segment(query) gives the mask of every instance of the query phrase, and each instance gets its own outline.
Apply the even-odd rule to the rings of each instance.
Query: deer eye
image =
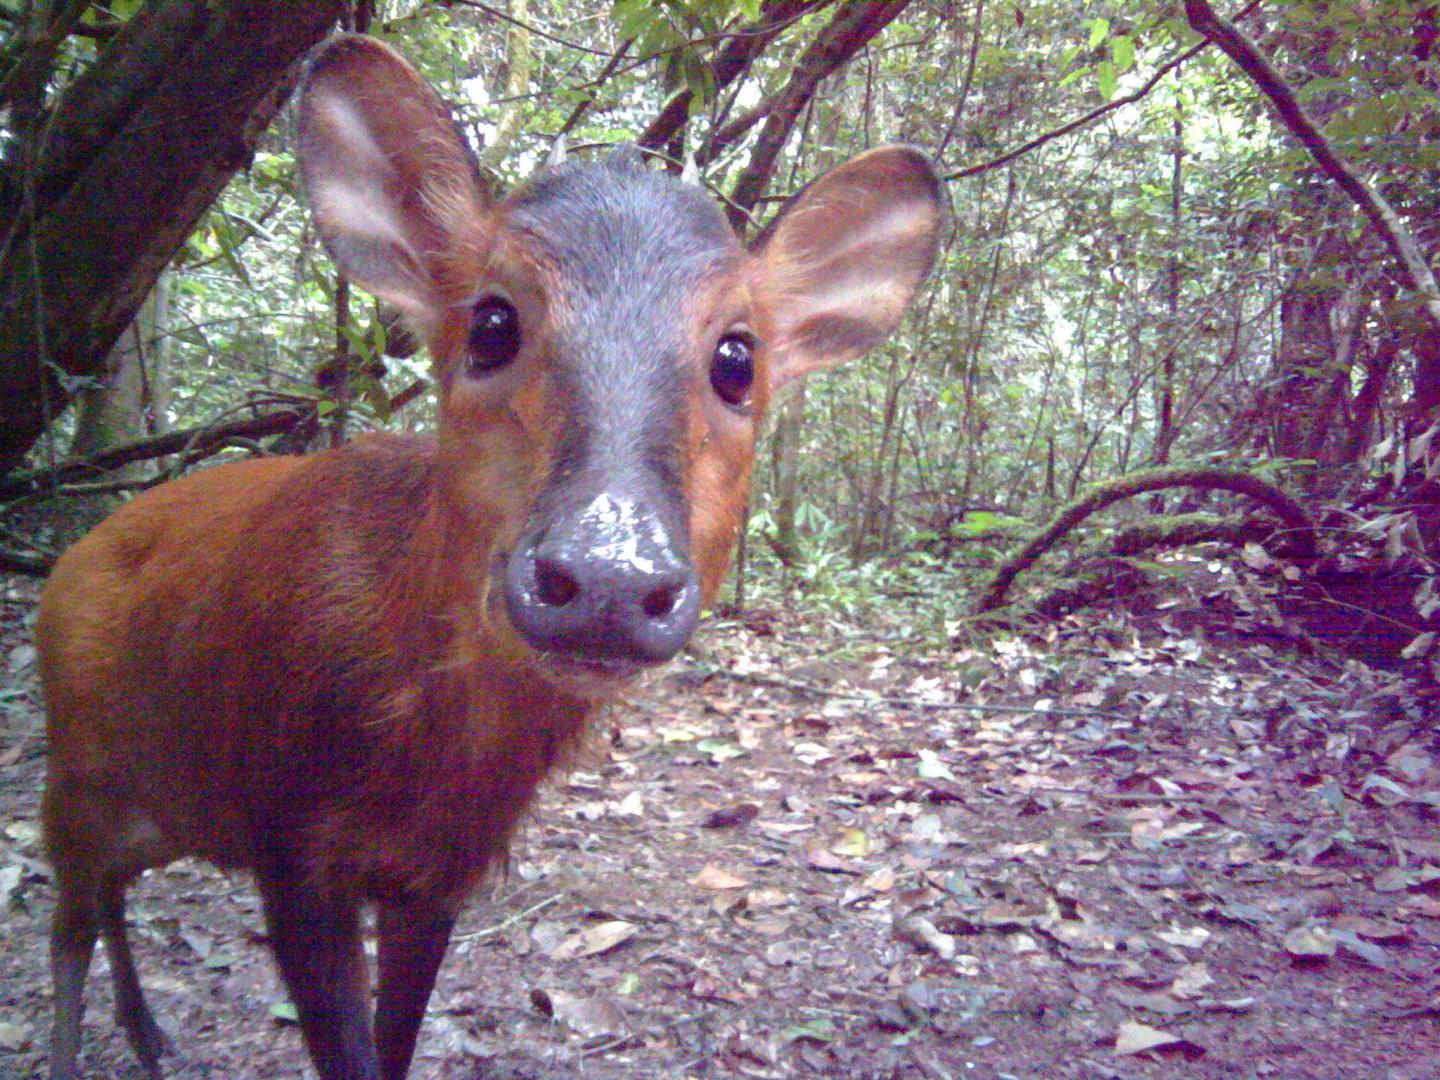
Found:
[[[521,344],[520,321],[515,307],[504,297],[492,295],[480,298],[473,309],[468,341],[466,371],[473,376],[483,376],[509,364],[518,353]]]
[[[722,337],[715,348],[710,369],[710,382],[717,395],[728,404],[734,407],[743,406],[748,400],[754,375],[753,341],[747,334],[732,332]]]

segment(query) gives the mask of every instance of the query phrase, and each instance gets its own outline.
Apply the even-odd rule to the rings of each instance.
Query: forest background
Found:
[[[59,551],[132,493],[228,458],[323,449],[373,429],[429,431],[435,419],[428,364],[394,316],[336,276],[305,209],[287,104],[306,52],[335,27],[377,34],[411,57],[447,100],[497,190],[526,180],[563,140],[577,157],[635,140],[666,170],[692,166],[746,236],[807,181],[870,145],[907,141],[939,163],[951,209],[936,266],[903,329],[865,359],[796,387],[773,410],[735,572],[688,651],[600,725],[597,753],[543,794],[507,877],[468,906],[423,1035],[416,1075],[471,1080],[482,1066],[499,1076],[1296,1077],[1413,1080],[1432,1075],[1440,1011],[1440,737],[1435,726],[1440,492],[1440,8],[1433,0],[1257,0],[1065,4],[1051,0],[304,0],[0,0],[0,924],[0,1071],[39,1076],[50,1017],[44,943],[54,896],[37,821],[47,742],[32,633],[39,583]],[[303,1076],[305,1058],[246,883],[184,861],[137,883],[129,915],[147,988],[182,1049],[168,1076]],[[96,1075],[130,1075],[102,980],[92,979],[87,1059]]]
[[[1284,537],[1317,522],[1386,561],[1424,568],[1435,543],[1429,449],[1440,391],[1440,304],[1428,273],[1440,243],[1437,6],[1423,2],[1272,3],[1224,13],[1311,130],[1307,140],[1238,64],[1194,31],[1210,5],[683,0],[585,5],[468,2],[289,5],[120,1],[0,6],[0,96],[5,154],[0,172],[0,558],[13,570],[42,572],[60,547],[124,495],[211,458],[332,445],[370,427],[425,429],[432,420],[426,368],[399,324],[335,276],[306,218],[287,122],[276,122],[303,51],[336,22],[369,30],[401,46],[443,92],[498,188],[532,175],[562,137],[576,155],[634,139],[672,170],[692,160],[742,232],[823,169],[881,141],[913,142],[940,163],[953,210],[936,270],[904,331],[861,363],[800,388],[779,406],[758,480],[734,598],[752,578],[851,610],[909,595],[940,635],[962,614],[976,583],[1004,549],[1093,484],[1160,466],[1235,467],[1307,500],[1312,521],[1275,528],[1211,518],[1169,517],[1119,554],[1195,540],[1262,543],[1284,554]],[[1159,497],[1128,505],[1128,521],[1167,508]],[[1204,478],[1177,509],[1207,509]],[[1429,590],[1406,625],[1428,627]],[[1358,206],[1354,190],[1379,198],[1387,215]],[[1316,161],[1319,146],[1354,183]],[[1140,488],[1196,479],[1169,474]]]

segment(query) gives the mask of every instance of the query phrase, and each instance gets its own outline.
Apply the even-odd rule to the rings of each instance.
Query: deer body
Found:
[[[59,892],[50,952],[56,995],[51,1077],[77,1077],[83,982],[97,936],[109,950],[119,1019],[144,1067],[156,1075],[166,1042],[144,1002],[124,933],[124,888],[142,870],[188,853],[255,873],[273,947],[315,1065],[324,1080],[403,1078],[458,906],[507,845],[538,784],[576,742],[595,708],[683,645],[723,574],[745,500],[756,427],[772,389],[797,374],[855,356],[890,332],[929,265],[940,214],[934,171],[914,151],[892,147],[865,154],[804,191],[749,252],[740,246],[710,199],[622,154],[601,165],[560,167],[500,203],[488,201],[443,105],[396,53],[367,38],[342,37],[317,55],[300,98],[300,157],[322,238],[349,277],[401,309],[430,344],[441,401],[436,439],[375,435],[329,453],[221,466],[154,489],[115,513],[61,559],[43,596],[37,633],[52,749],[42,816]],[[377,908],[378,998],[372,1016],[358,916],[366,903]]]
[[[257,461],[195,474],[127,507],[61,567],[47,588],[47,610],[84,610],[87,633],[68,637],[43,620],[39,635],[47,666],[65,670],[65,677],[47,679],[53,736],[51,821],[91,799],[76,799],[66,785],[85,790],[90,772],[104,780],[96,807],[124,806],[130,820],[98,820],[83,830],[91,837],[116,832],[104,846],[120,852],[130,836],[160,835],[179,853],[199,855],[223,866],[250,867],[276,846],[288,847],[318,878],[340,877],[374,898],[422,888],[444,897],[463,897],[498,852],[536,783],[581,731],[589,704],[541,684],[532,673],[495,664],[481,634],[463,625],[484,572],[438,573],[449,553],[483,550],[477,542],[446,543],[444,516],[432,506],[434,445],[426,441],[375,435],[333,454]],[[83,719],[92,725],[73,734],[65,726]],[[135,755],[136,745],[162,752]]]

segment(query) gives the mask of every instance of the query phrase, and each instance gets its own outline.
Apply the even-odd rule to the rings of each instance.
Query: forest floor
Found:
[[[591,759],[547,790],[518,844],[511,873],[468,905],[436,989],[412,1074],[421,1078],[688,1077],[1048,1078],[1243,1077],[1410,1080],[1440,1075],[1440,701],[1412,681],[1312,650],[1272,615],[1254,584],[1198,560],[1156,593],[1081,613],[1041,632],[971,635],[947,646],[947,627],[889,608],[845,621],[770,607],[739,621],[712,620],[689,655],[604,718]],[[171,1078],[262,1078],[306,1076],[304,1054],[264,945],[256,895],[247,880],[188,861],[149,875],[131,891],[130,918],[144,984],[180,1055],[166,1060]],[[0,580],[0,1076],[38,1076],[48,1023],[45,930],[53,899],[36,826],[45,745],[27,630],[34,585]],[[113,1021],[104,956],[97,956],[88,991],[84,1062],[94,1077],[139,1077]]]

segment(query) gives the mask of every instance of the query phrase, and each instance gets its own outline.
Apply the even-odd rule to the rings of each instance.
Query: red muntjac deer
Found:
[[[774,389],[797,375],[860,355],[894,329],[933,258],[942,206],[939,179],[919,152],[892,145],[861,154],[802,191],[747,251],[701,188],[646,169],[633,149],[590,165],[557,165],[509,197],[492,202],[443,102],[393,50],[369,38],[342,36],[313,58],[298,103],[299,158],[321,239],[347,277],[401,310],[429,344],[441,404],[437,439],[376,435],[324,453],[223,465],[153,489],[118,511],[60,559],[44,593],[37,630],[51,746],[42,818],[58,891],[51,946],[55,999],[51,1076],[76,1077],[85,977],[97,936],[109,951],[118,1019],[144,1067],[154,1075],[167,1042],[144,1001],[124,930],[124,889],[142,870],[188,854],[254,873],[273,950],[317,1071],[327,1080],[404,1077],[458,906],[505,849],[540,780],[570,750],[597,706],[684,645],[724,572],[746,498],[757,424]],[[378,993],[373,1018],[359,912],[372,903],[378,915]]]

